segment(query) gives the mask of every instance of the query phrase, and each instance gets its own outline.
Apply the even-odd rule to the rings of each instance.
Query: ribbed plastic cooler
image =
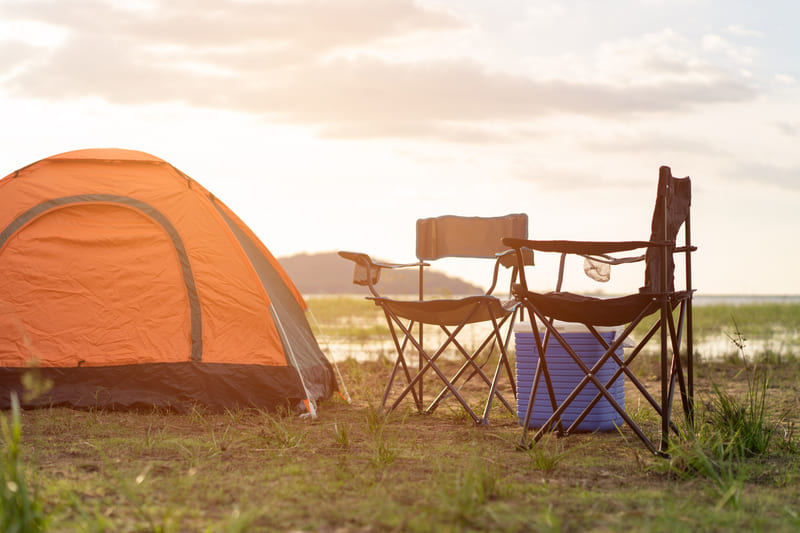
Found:
[[[530,325],[527,321],[515,324],[516,373],[517,385],[517,411],[520,425],[523,425],[538,360],[538,354]],[[551,336],[546,352],[548,367],[558,406],[574,390],[585,374],[556,339]],[[578,355],[587,367],[592,368],[606,351],[596,338],[581,324],[556,323],[557,330]],[[576,428],[582,431],[604,431],[613,429],[623,423],[622,417],[603,396]],[[539,383],[529,427],[541,427],[553,413],[545,381],[542,375]],[[562,415],[562,422],[568,427],[590,403],[598,393],[597,387],[589,381]],[[623,409],[625,404],[624,374],[621,374],[609,389],[610,394]],[[596,374],[601,383],[606,384],[620,366],[610,357]],[[607,344],[613,342],[617,328],[596,328]],[[617,352],[621,359],[624,353],[620,347]],[[539,333],[543,336],[544,329],[540,324]]]

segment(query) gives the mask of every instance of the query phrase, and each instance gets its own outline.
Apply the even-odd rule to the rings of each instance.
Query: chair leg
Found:
[[[694,428],[694,362],[693,339],[693,324],[692,299],[691,294],[688,299],[684,301],[686,312],[686,319],[687,361],[688,417],[691,427]]]
[[[536,322],[536,318],[541,316],[533,306],[528,303],[528,312],[531,324],[533,337],[538,354],[537,364],[529,396],[523,423],[523,431],[518,447],[525,448],[531,447],[527,442],[527,436],[535,404],[535,399],[540,381],[540,376],[544,376],[548,394],[554,416],[543,424],[539,431],[534,436],[534,441],[538,441],[541,437],[543,430],[547,431],[552,428],[556,429],[559,436],[564,436],[563,425],[559,415],[558,419],[554,421],[557,408],[557,403],[554,390],[548,369],[545,355],[549,341],[550,333],[548,328],[545,329],[544,338],[540,336]],[[548,322],[552,327],[552,319]],[[557,425],[553,425],[557,420]]]
[[[518,306],[514,311],[511,319],[511,323],[508,328],[506,333],[506,337],[503,345],[506,355],[503,362],[512,390],[512,394],[515,398],[518,390],[514,373],[511,368],[509,359],[507,355],[511,337],[516,321],[516,314],[522,315],[522,307]]]
[[[522,421],[523,429],[521,437],[517,447],[521,449],[529,449],[532,444],[527,442],[527,438],[530,426],[530,422],[534,411],[535,399],[538,389],[541,375],[544,375],[547,382],[548,380],[547,389],[548,393],[552,394],[553,389],[549,381],[549,373],[544,370],[546,367],[546,361],[540,356],[538,360],[533,380],[526,407],[525,414]],[[558,435],[562,437],[561,424],[560,418],[558,421]],[[540,437],[538,431],[532,441],[538,441]],[[553,407],[553,411],[557,410]]]
[[[414,326],[414,321],[409,322],[408,326],[404,328],[397,318],[391,315],[384,309],[385,315],[390,328],[390,332],[398,355],[388,382],[382,399],[381,407],[384,408],[386,404],[398,370],[401,366],[406,379],[407,384],[412,379],[404,355],[409,336],[406,334],[401,345],[399,341],[394,323],[400,324],[401,328],[406,332]],[[419,412],[423,409],[422,398],[418,396],[416,389],[412,389],[411,391],[414,402]]]
[[[677,329],[677,333],[670,333],[673,337],[673,351],[677,360],[676,364],[678,368],[681,390],[682,405],[686,419],[691,420],[691,403],[689,385],[687,380],[683,372],[683,368],[679,349],[682,343],[683,335],[684,331],[683,327],[687,319],[686,315],[687,305],[687,300],[681,302]],[[687,375],[689,371],[688,352],[687,348]],[[687,337],[687,345],[688,347],[688,335]]]
[[[502,322],[499,326],[495,325],[494,330],[500,351],[500,359],[496,368],[492,391],[490,393],[484,415],[485,419],[491,406],[491,403],[498,383],[502,365],[511,386],[512,394],[516,399],[516,379],[511,369],[508,354],[508,348],[516,319],[517,314],[521,312],[521,308],[517,306],[510,316],[510,322],[506,332],[505,340],[501,339],[499,333]],[[498,392],[498,396],[512,415],[517,415],[514,411]]]
[[[509,338],[508,335],[504,341],[500,335],[500,329],[509,316],[507,316],[498,324],[494,316],[492,318],[493,332],[500,354],[500,358],[496,367],[484,411],[482,421],[485,425],[489,423],[488,417],[495,394],[513,416],[514,411],[502,395],[497,389],[502,369],[504,366],[515,394],[514,380],[511,376],[508,362],[507,347]],[[509,335],[513,326],[516,309],[510,316],[511,319],[509,327]]]
[[[669,403],[668,369],[667,342],[668,327],[667,322],[667,315],[670,311],[668,302],[665,300],[661,302],[660,317],[660,365],[661,399],[662,403],[661,430],[661,441],[659,447],[659,452],[666,454],[669,448],[669,423],[671,411]]]
[[[409,392],[414,390],[414,388],[428,370],[432,369],[471,417],[476,424],[480,419],[470,407],[460,393],[455,389],[442,371],[436,364],[436,361],[453,339],[463,327],[463,324],[458,327],[434,354],[433,356],[429,356],[419,343],[403,325],[400,321],[395,319],[394,323],[402,330],[412,344],[424,358],[426,363],[409,382],[405,389],[403,390],[393,404],[388,408],[388,412],[394,410]]]
[[[695,426],[694,409],[694,362],[693,339],[693,327],[692,304],[691,296],[684,302],[686,310],[686,346],[687,368],[687,400],[688,413],[687,417],[691,426],[693,431]]]
[[[463,383],[470,381],[475,375],[479,375],[486,385],[491,388],[480,424],[488,424],[488,414],[493,400],[496,395],[512,415],[514,410],[497,389],[501,368],[504,366],[512,386],[512,390],[515,390],[514,381],[511,373],[506,350],[499,332],[503,326],[513,314],[502,318],[499,323],[492,317],[493,331],[473,353],[469,354],[465,348],[452,336],[447,328],[442,325],[442,330],[453,338],[452,342],[466,360],[450,381],[454,386],[468,368],[473,370]],[[500,359],[491,380],[486,375],[475,360],[488,345],[492,344],[492,352],[495,342],[499,348]],[[445,386],[426,411],[431,413],[449,392]],[[509,342],[507,337],[505,343]]]
[[[648,402],[655,411],[658,416],[662,418],[662,410],[661,406],[639,380],[635,374],[629,368],[634,360],[644,347],[660,328],[660,321],[656,321],[641,340],[631,354],[629,355],[621,362],[615,356],[615,359],[620,366],[609,381],[616,380],[623,371],[630,382],[630,383],[636,387],[639,392]],[[675,433],[678,433],[678,428],[670,420],[670,426]],[[627,329],[621,336],[629,335],[629,330]],[[630,332],[635,328],[630,327]]]

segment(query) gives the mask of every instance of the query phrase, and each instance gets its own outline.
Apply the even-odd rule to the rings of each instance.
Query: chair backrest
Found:
[[[657,195],[651,227],[650,241],[668,241],[675,243],[679,231],[682,225],[686,224],[687,244],[688,245],[688,229],[691,201],[691,182],[689,177],[681,178],[676,178],[672,176],[670,167],[662,166],[659,171],[659,178]],[[641,292],[674,292],[674,267],[673,250],[659,247],[652,247],[647,250],[646,259],[645,284]]]
[[[528,218],[526,214],[510,214],[505,216],[495,217],[468,217],[448,215],[432,218],[417,219],[416,254],[421,261],[438,259],[447,257],[482,258],[495,258],[497,254],[510,249],[501,242],[504,237],[528,239]]]

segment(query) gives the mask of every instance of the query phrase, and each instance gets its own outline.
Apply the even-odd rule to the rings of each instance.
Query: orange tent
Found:
[[[64,153],[41,160],[0,179],[0,408],[9,406],[10,390],[22,391],[21,376],[33,366],[52,386],[47,393],[22,404],[112,407],[165,406],[180,408],[195,401],[218,409],[239,406],[269,407],[289,401],[316,400],[329,397],[335,388],[332,368],[317,344],[305,316],[306,303],[283,269],[257,237],[229,208],[196,182],[165,161],[145,153],[118,149],[91,149]]]

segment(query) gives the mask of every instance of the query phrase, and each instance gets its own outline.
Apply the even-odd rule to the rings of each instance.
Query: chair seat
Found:
[[[422,301],[408,300],[398,300],[382,297],[370,297],[378,305],[384,306],[397,316],[417,322],[450,326],[455,326],[503,318],[513,312],[516,302],[512,300],[505,302],[496,297],[487,295],[465,297],[460,299],[439,299]]]
[[[515,293],[518,297],[527,299],[545,315],[561,321],[582,323],[600,326],[617,326],[629,323],[642,313],[644,309],[650,306],[645,315],[650,314],[658,310],[656,295],[647,293],[639,293],[618,297],[604,299],[566,292],[554,292],[543,294],[526,291],[519,286],[515,286]]]
[[[613,298],[598,298],[567,292],[553,292],[544,294],[526,291],[519,285],[514,285],[514,293],[519,298],[529,299],[543,314],[562,321],[592,324],[598,326],[620,326],[631,322],[648,306],[647,311],[641,316],[646,316],[658,310],[658,293],[639,293]],[[669,294],[670,305],[673,309],[679,302],[686,299],[691,295],[691,291],[677,291]]]

